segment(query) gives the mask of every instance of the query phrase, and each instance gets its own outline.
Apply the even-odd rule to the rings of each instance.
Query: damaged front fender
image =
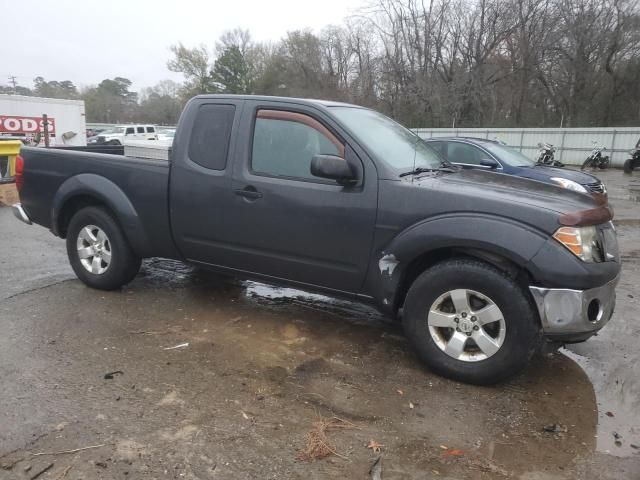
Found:
[[[488,255],[503,258],[520,267],[525,267],[530,260],[542,247],[549,236],[534,227],[503,218],[485,215],[462,213],[444,216],[420,222],[407,228],[397,235],[374,256],[367,281],[367,289],[382,309],[388,313],[395,314],[401,305],[407,289],[407,276],[422,273],[413,271],[421,265],[435,262],[460,252],[484,252]]]

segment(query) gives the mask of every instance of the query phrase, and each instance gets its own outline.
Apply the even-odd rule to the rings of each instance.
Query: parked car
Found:
[[[482,169],[530,179],[549,184],[557,185],[573,191],[606,196],[607,194],[605,185],[596,176],[573,170],[542,165],[530,159],[514,148],[499,143],[495,141],[480,138],[460,137],[426,139],[426,141],[450,162],[466,169]]]
[[[152,125],[117,125],[110,129],[106,129],[96,136],[91,137],[86,143],[89,144],[125,145],[124,144],[126,140],[157,140],[158,136],[156,131],[156,127]]]
[[[376,111],[341,103],[274,97],[203,95],[190,100],[181,116],[170,161],[145,160],[106,154],[24,148],[16,177],[21,203],[14,206],[14,214],[24,222],[40,224],[65,240],[70,263],[79,279],[92,288],[113,290],[133,281],[143,257],[164,257],[183,260],[207,269],[373,303],[389,315],[401,319],[408,338],[422,360],[437,373],[464,381],[482,384],[497,382],[521,370],[537,350],[565,342],[583,342],[610,321],[621,267],[611,209],[594,198],[559,186],[506,175],[453,167],[413,133]]]

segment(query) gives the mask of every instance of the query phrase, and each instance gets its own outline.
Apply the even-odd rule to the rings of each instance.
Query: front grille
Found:
[[[592,182],[594,183],[589,183],[584,185],[587,189],[588,190],[595,193],[605,194],[606,193],[606,189],[603,183],[601,182]]]

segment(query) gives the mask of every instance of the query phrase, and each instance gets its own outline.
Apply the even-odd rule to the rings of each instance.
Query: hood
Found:
[[[568,179],[583,185],[591,183],[600,182],[598,178],[590,174],[574,170],[540,165],[529,167],[525,167],[520,170],[518,174],[523,177],[540,180],[547,180],[553,177],[558,177]]]
[[[469,169],[471,170],[462,170],[456,173],[446,173],[438,175],[438,182],[434,184],[429,177],[417,179],[414,183],[420,186],[428,186],[450,191],[467,197],[484,199],[513,204],[522,204],[556,212],[561,214],[596,208],[600,205],[593,197],[557,186],[537,181],[505,174]]]

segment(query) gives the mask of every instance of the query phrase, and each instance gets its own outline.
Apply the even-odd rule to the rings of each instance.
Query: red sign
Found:
[[[40,117],[5,116],[0,114],[0,133],[19,134],[31,134],[39,132],[44,133],[43,119]],[[55,134],[55,119],[50,117],[48,119],[48,132],[51,134]]]

